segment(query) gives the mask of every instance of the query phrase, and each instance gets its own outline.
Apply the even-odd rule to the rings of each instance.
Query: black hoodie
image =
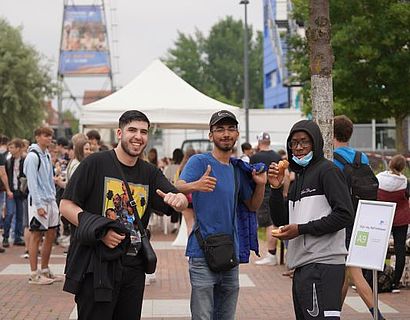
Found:
[[[288,144],[295,132],[304,131],[311,137],[312,143],[313,158],[306,167],[299,166],[292,158],[292,150],[288,147],[290,167],[296,174],[296,179],[292,184],[288,195],[289,203],[289,224],[298,224],[300,235],[289,242],[287,258],[287,262],[290,268],[295,268],[311,263],[344,264],[347,253],[345,245],[345,227],[353,223],[353,210],[348,189],[341,171],[330,161],[324,158],[322,134],[317,124],[310,120],[303,120],[296,123],[291,130],[287,140]]]

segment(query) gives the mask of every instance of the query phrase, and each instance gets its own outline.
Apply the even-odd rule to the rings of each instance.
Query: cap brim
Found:
[[[236,123],[234,124],[238,124],[238,122],[235,118],[227,116],[228,117],[224,117],[216,120],[210,123],[210,126],[216,125],[218,123],[224,120],[228,119],[233,121],[234,122]]]

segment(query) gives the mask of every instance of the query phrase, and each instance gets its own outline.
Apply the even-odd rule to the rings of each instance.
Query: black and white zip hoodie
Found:
[[[296,123],[291,130],[287,140],[288,144],[293,134],[298,131],[304,131],[312,138],[312,144],[313,158],[306,167],[301,167],[292,160],[292,150],[288,147],[290,167],[295,173],[296,179],[292,184],[288,194],[289,206],[289,224],[298,224],[299,236],[289,241],[287,257],[287,265],[292,269],[312,263],[335,264],[344,264],[347,253],[345,245],[345,227],[353,224],[353,208],[345,179],[341,170],[336,167],[333,162],[324,158],[323,148],[324,142],[318,125],[310,120],[303,120]]]

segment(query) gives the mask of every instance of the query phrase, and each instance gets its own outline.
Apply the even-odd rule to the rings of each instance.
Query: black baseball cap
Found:
[[[216,112],[211,116],[210,123],[209,122],[210,127],[217,124],[219,122],[224,119],[231,119],[237,126],[238,122],[235,115],[231,112],[227,110],[221,110],[217,112]]]

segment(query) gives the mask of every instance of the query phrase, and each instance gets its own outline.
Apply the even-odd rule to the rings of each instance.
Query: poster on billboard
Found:
[[[106,75],[110,73],[110,66],[106,26],[103,14],[102,7],[97,5],[72,5],[64,7],[64,13],[60,53],[59,74],[67,76],[90,75]]]
[[[382,271],[384,267],[393,220],[395,211],[396,203],[378,201],[360,200],[356,214],[349,250],[346,262],[346,266],[354,266],[366,269]]]

